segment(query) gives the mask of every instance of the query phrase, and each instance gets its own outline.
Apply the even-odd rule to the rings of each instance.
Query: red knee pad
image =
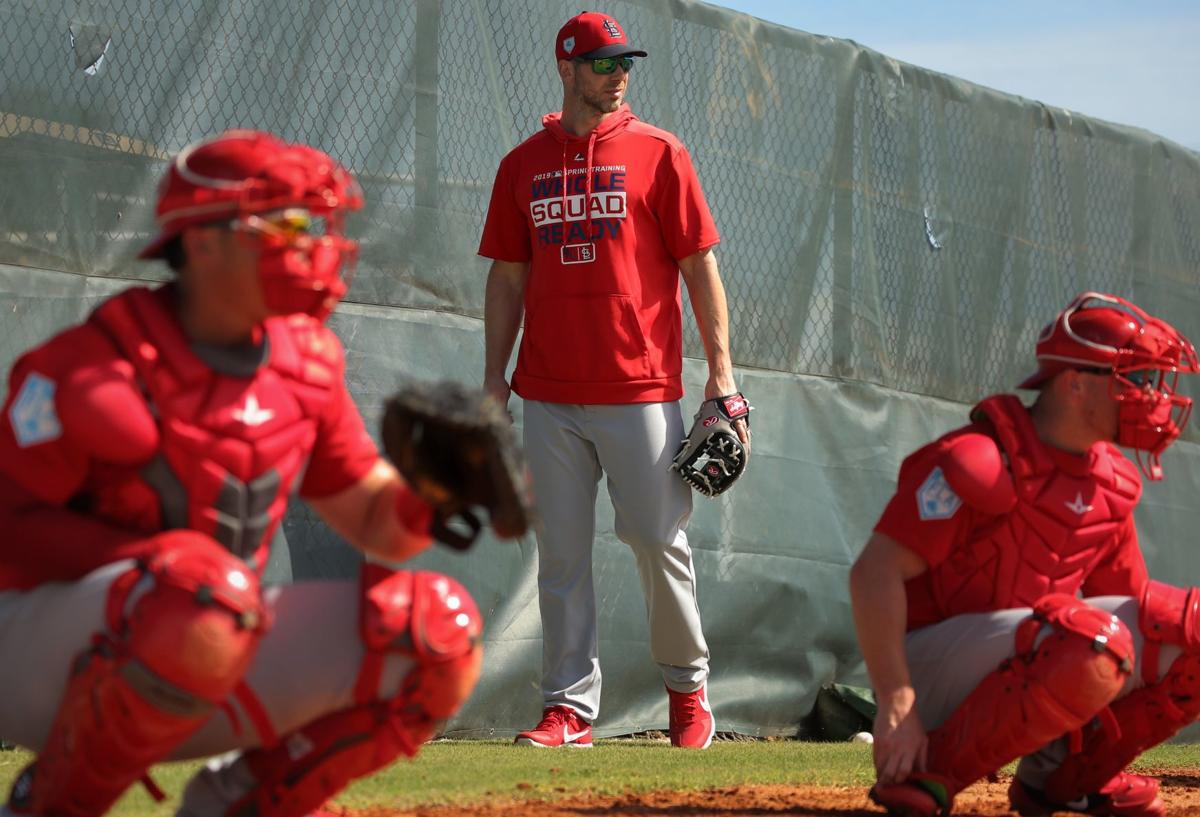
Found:
[[[112,582],[106,612],[111,634],[97,634],[93,646],[78,657],[47,742],[37,760],[33,786],[33,812],[69,816],[102,814],[124,790],[204,722],[212,710],[232,690],[248,666],[263,631],[264,614],[256,576],[242,562],[206,536],[188,531],[163,533],[159,552]]]
[[[1151,580],[1146,583],[1139,600],[1139,624],[1145,636],[1156,641],[1176,644],[1188,651],[1200,649],[1200,588],[1182,588]]]
[[[1164,700],[1172,700],[1179,710],[1180,717],[1188,718],[1188,722],[1200,715],[1200,612],[1200,588],[1181,588],[1155,581],[1148,581],[1139,600],[1139,625],[1145,639],[1142,658],[1142,677],[1148,688],[1155,686],[1162,687]],[[1162,644],[1174,644],[1184,652],[1174,662],[1162,678],[1157,677]]]
[[[930,732],[927,768],[930,774],[946,784],[949,799],[964,787],[1063,734],[1080,728],[1106,707],[1119,692],[1132,667],[1133,647],[1131,633],[1113,616],[1064,593],[1043,597],[1034,606],[1032,616],[1018,628],[1015,655],[982,680],[945,723]],[[1048,625],[1052,631],[1037,643],[1038,632]]]
[[[363,564],[360,632],[367,650],[355,690],[357,706],[325,716],[284,737],[278,746],[246,752],[246,761],[259,785],[226,813],[226,817],[303,817],[354,780],[388,765],[401,755],[413,756],[469,695],[480,674],[482,620],[473,600],[458,581],[437,573],[398,571],[372,564]],[[393,699],[380,699],[379,683],[385,659],[390,654],[408,655],[416,662]]]
[[[1016,648],[1019,653],[1031,651],[1042,625],[1049,625],[1060,632],[1071,633],[1090,640],[1092,649],[1098,653],[1106,653],[1116,661],[1122,673],[1126,675],[1132,671],[1135,655],[1132,634],[1120,620],[1110,613],[1088,604],[1074,596],[1066,594],[1049,594],[1038,599],[1033,606],[1033,616],[1022,623],[1018,630]]]
[[[439,721],[452,716],[469,694],[478,678],[481,655],[482,620],[474,601],[460,583],[450,577],[430,572],[394,571],[377,565],[363,564],[363,598],[360,623],[362,635],[368,654],[356,688],[356,696],[361,704],[376,698],[384,656],[390,652],[410,655],[418,663],[406,680],[401,695],[408,705],[419,706],[432,720]]]
[[[268,623],[256,574],[244,562],[205,535],[190,531],[173,531],[162,534],[164,548],[140,567],[115,581],[108,605],[109,627],[126,646],[128,654],[158,677],[207,702],[217,704],[224,700],[246,671]]]
[[[1200,653],[1200,588],[1186,589],[1151,580],[1147,582],[1139,599],[1139,626],[1145,639],[1142,658],[1142,676],[1145,683],[1152,684],[1158,680],[1158,669],[1160,649],[1163,643],[1178,645],[1185,653]]]

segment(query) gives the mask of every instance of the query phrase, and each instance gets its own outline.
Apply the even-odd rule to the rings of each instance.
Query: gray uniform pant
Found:
[[[543,695],[545,706],[566,705],[591,722],[598,716],[601,687],[592,555],[598,482],[603,471],[615,513],[615,534],[634,551],[649,620],[651,655],[661,669],[668,688],[687,693],[702,687],[708,676],[709,651],[702,632],[691,553],[685,531],[692,505],[691,489],[668,468],[684,434],[679,402],[612,405],[572,405],[526,401],[524,407],[524,443],[531,468],[542,524],[537,534],[539,561],[539,596],[543,635]]]
[[[263,640],[245,680],[264,707],[277,734],[283,736],[320,717],[354,705],[353,690],[365,652],[359,637],[358,616],[360,593],[358,581],[303,582],[265,590],[264,597],[276,620]],[[92,634],[104,629],[104,610],[110,583],[133,564],[121,561],[101,568],[76,582],[47,584],[29,591],[0,593],[0,737],[36,751],[42,748],[56,714],[67,680],[71,660],[89,645]],[[232,700],[172,754],[170,759],[194,758],[258,746],[262,740],[238,703]],[[202,773],[185,797],[179,814],[194,817],[218,815],[254,781],[241,773],[246,786],[232,784],[231,759]],[[380,689],[385,696],[394,695],[413,664],[403,656],[388,656]]]
[[[906,649],[921,722],[928,731],[941,725],[979,683],[1005,660],[1015,655],[1015,636],[1018,625],[1032,614],[1028,607],[984,613],[960,615],[912,632],[907,636]],[[1088,603],[1116,615],[1129,629],[1133,637],[1137,661],[1118,698],[1142,686],[1141,656],[1144,639],[1139,627],[1137,601],[1131,597],[1106,596],[1084,599]],[[1067,755],[1067,741],[1065,737],[1052,742],[1038,752],[1021,759],[1016,776],[1031,786],[1041,789],[1047,776],[1062,763]],[[1160,652],[1158,677],[1162,677],[1182,651],[1177,646],[1164,644]]]

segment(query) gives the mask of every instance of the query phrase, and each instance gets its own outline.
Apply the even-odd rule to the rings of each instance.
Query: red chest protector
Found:
[[[943,618],[964,613],[1029,606],[1048,593],[1076,594],[1097,564],[1120,544],[1120,530],[1140,497],[1141,486],[1135,466],[1111,446],[1095,446],[1087,457],[1072,458],[1056,455],[1038,437],[1028,412],[1014,395],[996,395],[981,402],[972,413],[973,419],[990,421],[1014,483],[1016,501],[1010,511],[996,516],[980,516],[985,522],[970,531],[967,540],[956,546],[947,559],[930,570],[926,586]]]
[[[267,320],[263,346],[235,354],[225,350],[191,346],[170,311],[167,290],[133,289],[104,303],[89,319],[109,337],[133,365],[150,410],[157,419],[160,438],[157,456],[139,468],[133,479],[92,479],[88,487],[98,513],[140,521],[145,527],[147,505],[156,513],[157,529],[188,528],[208,534],[259,571],[265,566],[269,542],[284,514],[289,494],[297,489],[317,437],[319,417],[328,409],[341,375],[341,354],[333,335],[307,317]]]

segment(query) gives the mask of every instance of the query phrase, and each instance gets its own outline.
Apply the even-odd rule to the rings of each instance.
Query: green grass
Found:
[[[377,776],[354,785],[335,801],[344,806],[384,805],[407,808],[424,804],[465,803],[485,800],[565,797],[580,793],[611,794],[660,790],[695,790],[745,784],[867,785],[872,780],[870,747],[858,744],[827,744],[790,741],[719,742],[703,753],[673,750],[664,743],[647,741],[603,741],[592,750],[542,750],[519,748],[499,741],[458,741],[430,744],[414,761],[401,761]],[[166,804],[155,805],[140,787],[129,792],[112,814],[128,817],[170,817],[181,790],[199,764],[192,762],[157,766],[153,777],[171,795]],[[1178,744],[1156,748],[1143,757],[1138,765],[1156,769],[1200,767],[1200,747]],[[26,752],[0,752],[0,784],[4,791],[29,757]]]

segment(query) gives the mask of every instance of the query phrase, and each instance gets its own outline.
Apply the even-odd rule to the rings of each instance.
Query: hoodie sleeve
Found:
[[[528,262],[533,257],[529,227],[516,197],[516,181],[511,153],[501,161],[496,175],[478,253],[481,256],[501,261],[514,262]]]
[[[719,243],[720,237],[686,147],[679,145],[668,151],[660,165],[655,182],[656,189],[652,198],[654,211],[660,222],[664,240],[673,258],[680,260]]]

